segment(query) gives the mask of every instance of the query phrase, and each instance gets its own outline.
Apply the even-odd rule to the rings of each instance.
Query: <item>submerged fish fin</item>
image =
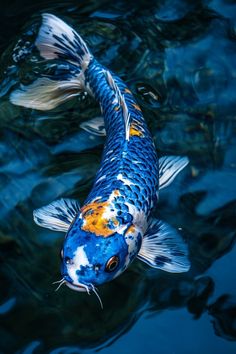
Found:
[[[15,90],[10,96],[10,100],[13,104],[39,110],[50,110],[65,102],[73,97],[78,95],[81,91],[81,85],[78,77],[73,79],[62,81],[58,81],[47,78],[40,78],[36,80],[30,85],[25,86],[21,85],[20,89]]]
[[[186,244],[176,230],[167,224],[161,221],[156,219],[152,219],[144,236],[141,248],[137,257],[141,260],[146,263],[152,267],[161,269],[168,272],[176,273],[187,272],[190,267],[190,263],[188,259],[188,250]]]
[[[164,156],[159,159],[159,189],[161,189],[167,187],[182,170],[189,162],[189,160],[187,157],[175,156]]]
[[[43,21],[37,38],[35,44],[43,58],[48,60],[55,59],[59,59],[68,63],[68,72],[65,79],[61,80],[55,80],[47,77],[43,77],[38,79],[30,85],[22,86],[10,95],[10,100],[13,104],[40,110],[49,110],[55,108],[60,104],[79,94],[82,90],[86,90],[85,85],[84,72],[88,66],[92,57],[85,43],[82,39],[73,29],[60,19],[51,14],[43,14]]]
[[[105,126],[104,119],[103,117],[95,117],[88,121],[82,122],[80,125],[80,127],[91,134],[99,136],[106,136]]]
[[[75,217],[80,211],[80,207],[78,201],[71,199],[63,199],[63,198],[53,202],[48,205],[35,210],[34,210],[33,214],[34,220],[39,226],[50,229],[56,231],[60,231],[67,232],[72,222]]]
[[[104,72],[108,83],[113,91],[114,91],[115,97],[115,102],[113,102],[114,106],[116,104],[118,104],[119,107],[121,107],[123,114],[125,129],[126,140],[129,140],[130,128],[130,115],[125,99],[124,95],[121,92],[118,86],[115,82],[111,74],[108,70],[105,70]]]

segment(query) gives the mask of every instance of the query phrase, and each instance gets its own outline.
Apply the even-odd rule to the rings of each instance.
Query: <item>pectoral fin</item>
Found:
[[[164,156],[159,159],[159,189],[161,189],[167,187],[189,162],[189,160],[187,157],[175,156]]]
[[[186,245],[177,231],[167,224],[163,222],[156,219],[152,219],[144,236],[141,248],[137,257],[141,260],[146,263],[152,267],[161,269],[168,272],[176,273],[187,272],[190,267],[190,263],[188,259],[188,250]]]
[[[75,216],[80,212],[80,208],[79,204],[76,200],[72,199],[59,199],[46,206],[42,207],[38,209],[34,210],[33,214],[34,220],[39,226],[53,230],[58,231],[67,232]]]

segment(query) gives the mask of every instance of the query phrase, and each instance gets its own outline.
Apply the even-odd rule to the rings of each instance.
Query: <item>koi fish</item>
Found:
[[[58,285],[66,284],[69,288],[79,291],[96,291],[96,286],[112,280],[124,272],[136,257],[152,267],[175,273],[186,272],[190,269],[187,246],[177,231],[166,223],[154,218],[151,213],[157,205],[159,190],[168,186],[189,161],[187,157],[169,156],[158,158],[154,143],[140,108],[128,87],[121,79],[98,62],[91,53],[84,41],[76,31],[56,16],[45,13],[35,44],[42,58],[49,60],[60,60],[66,63],[67,71],[63,77],[40,77],[30,85],[22,86],[11,94],[10,99],[13,104],[40,110],[50,110],[84,91],[99,101],[105,122],[96,118],[83,127],[91,133],[102,135],[105,126],[106,139],[100,168],[97,172],[93,186],[82,207],[76,199],[59,199],[34,211],[34,220],[40,226],[53,230],[65,232],[66,234],[61,252],[62,264],[61,268],[62,278]]]

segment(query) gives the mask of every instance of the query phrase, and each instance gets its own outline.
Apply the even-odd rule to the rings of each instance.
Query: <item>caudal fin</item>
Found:
[[[53,15],[45,13],[43,16],[43,21],[37,38],[35,44],[43,58],[48,60],[57,59],[64,61],[71,65],[71,69],[68,69],[68,74],[66,79],[60,80],[56,80],[52,78],[44,77],[38,79],[30,85],[24,86],[22,84],[21,88],[15,91],[10,95],[10,99],[13,104],[40,110],[49,110],[55,108],[60,104],[79,94],[81,91],[85,90],[85,85],[84,72],[87,68],[92,57],[83,39],[68,25],[65,22]],[[77,70],[74,70],[76,65]]]

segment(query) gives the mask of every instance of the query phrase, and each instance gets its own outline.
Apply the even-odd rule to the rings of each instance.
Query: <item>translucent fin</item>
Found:
[[[42,15],[43,19],[35,44],[39,51],[42,57],[46,59],[61,59],[70,62],[79,66],[80,65],[82,69],[86,69],[91,59],[91,55],[85,43],[81,37],[68,25],[63,21],[57,17],[51,14],[46,13]]]
[[[21,88],[15,91],[10,95],[10,99],[13,104],[40,110],[49,110],[54,108],[60,104],[81,93],[81,90],[85,90],[85,83],[84,72],[87,68],[92,57],[85,43],[79,35],[69,26],[64,22],[55,16],[50,14],[43,14],[43,21],[37,38],[35,44],[39,50],[42,57],[49,60],[54,59],[59,59],[68,63],[68,72],[66,80],[55,80],[44,77],[38,79],[30,85],[26,86],[21,85]]]
[[[73,79],[66,81],[59,81],[53,80],[46,78],[40,78],[33,82],[31,85],[25,86],[22,85],[20,89],[14,91],[10,96],[10,100],[13,104],[30,108],[41,110],[50,110],[65,102],[73,97],[78,95],[81,91],[82,87],[78,76]]]
[[[33,212],[34,221],[40,226],[46,228],[56,231],[60,231],[67,232],[72,222],[76,215],[80,212],[80,208],[79,204],[76,200],[70,199],[59,199],[44,207],[37,209]]]
[[[99,136],[106,136],[105,126],[104,119],[103,117],[95,117],[88,121],[84,122],[80,124],[80,127],[91,134]]]
[[[176,230],[167,224],[163,222],[156,219],[152,219],[144,236],[141,248],[137,257],[141,260],[146,263],[152,267],[161,269],[168,272],[176,273],[187,272],[190,267],[190,263],[188,259],[188,250],[186,245],[181,237]]]
[[[174,179],[183,168],[189,163],[189,159],[187,157],[173,156],[164,156],[159,159],[159,189],[161,189],[167,187]]]

